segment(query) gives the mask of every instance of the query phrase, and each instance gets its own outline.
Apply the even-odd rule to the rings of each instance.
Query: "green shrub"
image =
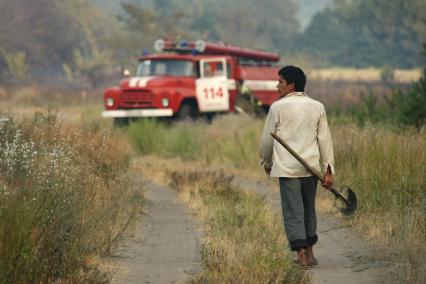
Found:
[[[226,115],[217,118],[210,125],[203,121],[197,122],[184,122],[174,123],[170,125],[155,120],[147,119],[143,119],[130,125],[127,130],[128,135],[132,143],[137,150],[144,154],[156,154],[165,157],[179,157],[183,159],[195,160],[201,160],[207,163],[215,162],[227,163],[240,168],[248,168],[257,166],[259,162],[257,155],[257,149],[263,121],[244,115],[238,116],[230,115]],[[247,125],[256,125],[259,127],[247,127]],[[254,153],[252,149],[256,149]]]
[[[409,90],[405,91],[399,91],[395,92],[392,98],[387,101],[398,122],[407,125],[415,126],[418,130],[419,129],[426,124],[426,68],[424,68],[422,77],[417,82],[413,83]],[[424,44],[424,54],[426,57],[426,44]]]
[[[184,159],[196,159],[199,155],[201,148],[201,144],[203,128],[203,123],[182,122],[169,125],[154,119],[142,119],[134,123],[133,123],[128,127],[127,132],[131,142],[138,151],[144,154],[158,154],[165,157],[180,157]]]
[[[394,97],[394,101],[393,105],[396,112],[397,121],[403,124],[408,125],[414,126],[419,129],[426,124],[426,69],[424,69],[422,78],[418,82],[414,83],[408,91],[399,91],[395,93]]]
[[[164,142],[165,125],[154,120],[148,119],[141,119],[135,123],[131,123],[127,129],[128,135],[132,144],[140,153],[145,154],[156,153],[160,153]]]

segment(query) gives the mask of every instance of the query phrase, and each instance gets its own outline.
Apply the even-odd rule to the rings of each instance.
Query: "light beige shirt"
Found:
[[[259,150],[260,157],[267,166],[272,165],[271,177],[300,177],[313,176],[310,172],[280,144],[273,139],[270,133],[274,132],[290,145],[309,165],[319,171],[325,173],[329,164],[334,175],[334,159],[332,142],[324,106],[319,102],[309,97],[304,92],[293,92],[272,104],[266,119]]]

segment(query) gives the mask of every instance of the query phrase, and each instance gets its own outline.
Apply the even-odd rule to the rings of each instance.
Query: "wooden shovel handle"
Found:
[[[277,141],[288,151],[302,164],[314,175],[323,183],[324,182],[324,178],[321,174],[320,172],[313,168],[298,154],[283,140],[277,135],[274,133],[270,133],[271,136]]]

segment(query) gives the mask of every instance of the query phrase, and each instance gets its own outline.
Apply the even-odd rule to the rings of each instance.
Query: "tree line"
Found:
[[[0,81],[34,79],[45,76],[64,76],[71,79],[82,74],[89,74],[106,66],[127,65],[140,55],[142,50],[151,51],[154,39],[165,36],[177,38],[223,41],[237,45],[266,49],[282,54],[284,59],[296,55],[308,58],[312,64],[319,66],[336,65],[362,67],[368,66],[417,67],[422,65],[421,46],[426,39],[426,9],[426,2],[422,0],[341,0],[316,14],[306,29],[302,32],[296,16],[299,8],[297,0],[263,0],[261,6],[257,0],[128,0],[120,4],[120,12],[116,12],[118,2],[93,0],[18,0],[12,1],[0,0]],[[111,14],[100,8],[110,4]]]
[[[422,53],[422,45],[426,40],[426,12],[426,1],[422,0],[354,0],[350,1],[335,1],[333,5],[316,14],[304,33],[300,34],[295,41],[295,46],[302,52],[307,54],[323,65],[332,64],[357,67],[380,66],[385,66],[409,68],[421,66],[423,60]]]
[[[45,0],[18,0],[14,1],[0,0],[0,82],[17,82],[47,78],[57,79],[65,77],[71,79],[82,74],[88,74],[101,66],[106,66],[114,62],[111,51],[106,44],[111,38],[112,34],[116,28],[103,11],[92,5],[86,0],[65,0],[61,1]]]

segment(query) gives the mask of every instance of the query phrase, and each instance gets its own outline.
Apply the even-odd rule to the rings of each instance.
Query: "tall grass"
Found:
[[[426,267],[423,257],[426,253],[426,131],[407,128],[397,128],[388,124],[371,124],[366,122],[363,127],[349,118],[336,120],[332,118],[331,130],[335,149],[336,169],[337,173],[335,178],[337,185],[348,184],[355,190],[359,199],[359,208],[354,218],[349,221],[361,228],[364,232],[383,244],[390,247],[392,252],[403,265],[402,279],[413,282],[426,278]],[[195,124],[193,134],[186,124],[184,129],[186,137],[195,137],[197,142],[191,159],[196,159],[206,164],[230,165],[255,171],[261,171],[257,157],[260,134],[263,127],[263,121],[243,116],[224,116],[214,121],[211,125]],[[168,133],[172,127],[173,138],[157,140],[158,146],[167,148],[168,143],[178,146],[178,134],[182,126],[178,125],[167,126],[158,124],[148,130],[153,136]],[[166,156],[180,156],[180,151],[168,152]],[[164,153],[156,149],[149,153],[164,155]],[[144,133],[145,124],[140,124],[140,133]],[[140,135],[133,127],[133,135]],[[184,158],[190,157],[185,153]]]
[[[384,243],[391,246],[394,253],[404,260],[405,280],[413,282],[420,281],[426,277],[426,266],[422,257],[426,252],[426,142],[426,133],[411,129],[393,129],[371,125],[361,128],[346,124],[334,127],[336,166],[338,179],[351,185],[357,193],[360,201],[358,211],[354,221],[362,227],[367,233]]]
[[[243,116],[229,115],[216,118],[211,125],[204,122],[186,122],[171,124],[165,124],[154,120],[144,119],[138,122],[131,124],[127,130],[130,140],[136,149],[145,154],[156,154],[165,157],[180,157],[187,160],[201,160],[208,164],[214,162],[225,163],[244,168],[256,167],[259,163],[257,156],[257,151],[259,136],[264,122],[248,116]]]
[[[196,159],[199,155],[201,148],[201,142],[203,138],[202,131],[203,133],[202,124],[194,124],[186,122],[183,122],[173,126],[162,123],[152,119],[143,119],[138,122],[131,124],[127,130],[130,138],[133,144],[141,153],[146,154],[152,153],[159,154],[166,157],[174,157],[179,156],[185,159]]]
[[[82,130],[80,125],[58,123],[54,114],[50,113],[44,114],[38,113],[31,119],[26,119],[18,123],[11,121],[0,126],[0,283],[95,283],[104,282],[109,278],[97,269],[96,256],[106,252],[111,248],[115,238],[125,225],[138,205],[134,200],[142,200],[132,191],[127,172],[129,167],[130,149],[125,140],[107,131],[97,132]]]

